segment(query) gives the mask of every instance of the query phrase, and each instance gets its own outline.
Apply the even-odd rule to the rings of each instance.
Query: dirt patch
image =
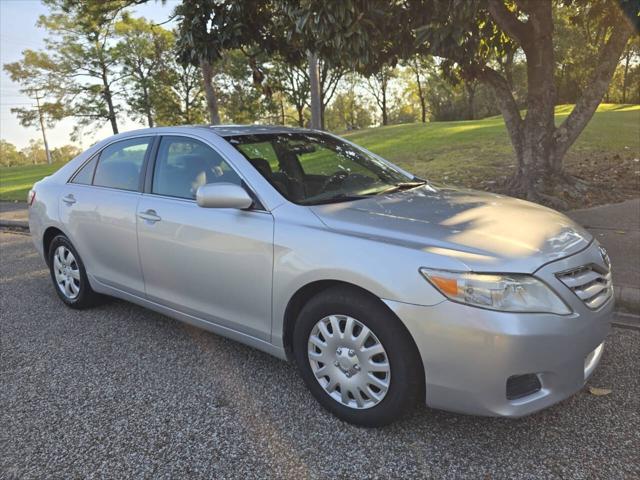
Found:
[[[640,158],[634,155],[614,154],[607,152],[596,152],[582,156],[574,155],[566,160],[566,169],[568,173],[581,181],[580,194],[565,192],[558,192],[557,196],[568,205],[568,210],[617,203],[627,200],[640,197]],[[457,172],[450,178],[442,179],[443,182],[497,193],[508,194],[504,185],[507,179],[515,169],[515,165],[505,165],[499,175],[489,178],[482,176],[466,176]]]

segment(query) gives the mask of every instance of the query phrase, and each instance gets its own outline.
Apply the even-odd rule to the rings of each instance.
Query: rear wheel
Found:
[[[374,298],[356,289],[337,287],[325,291],[310,300],[302,310],[294,331],[294,354],[303,378],[313,394],[324,407],[343,420],[365,426],[378,426],[390,423],[412,408],[421,396],[423,385],[423,378],[420,358],[412,339],[396,317]]]
[[[57,294],[66,305],[72,308],[79,309],[87,308],[96,305],[102,297],[92,290],[87,277],[84,265],[79,255],[67,237],[63,235],[58,235],[50,243],[48,255],[51,277]]]

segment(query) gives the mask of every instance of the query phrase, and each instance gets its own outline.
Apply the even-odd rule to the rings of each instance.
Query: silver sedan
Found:
[[[610,266],[606,253],[592,236],[560,213],[531,203],[494,194],[436,186],[347,141],[322,132],[279,127],[202,126],[147,129],[118,135],[96,144],[50,176],[35,184],[29,195],[31,231],[35,245],[49,266],[55,291],[69,308],[87,308],[112,295],[296,362],[304,381],[321,405],[346,421],[373,427],[389,423],[419,402],[441,409],[480,415],[521,416],[545,408],[579,391],[599,362],[613,307]]]

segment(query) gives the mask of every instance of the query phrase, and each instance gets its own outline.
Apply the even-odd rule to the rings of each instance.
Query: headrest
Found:
[[[184,168],[188,168],[189,170],[200,169],[205,169],[209,166],[206,160],[203,156],[196,154],[185,154],[176,158],[175,162],[178,167]]]
[[[266,159],[260,158],[250,158],[249,161],[262,175],[267,177],[271,175],[272,171],[271,167],[269,163]]]

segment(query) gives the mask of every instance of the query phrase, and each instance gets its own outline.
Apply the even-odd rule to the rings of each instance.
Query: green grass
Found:
[[[501,116],[474,121],[419,123],[373,128],[346,134],[349,139],[396,163],[407,170],[431,180],[476,187],[482,186],[505,177],[514,169],[514,155]],[[566,157],[568,166],[588,158],[597,163],[603,158],[640,158],[640,105],[603,104]],[[62,164],[0,168],[0,200],[25,200],[28,191],[33,183],[58,169]],[[556,123],[562,122],[573,106],[563,105],[556,108]]]
[[[508,174],[515,167],[514,154],[501,116],[472,121],[420,123],[390,126],[368,129],[344,135],[350,140],[390,160],[414,174],[438,181],[474,185],[482,180],[490,181]],[[622,105],[602,104],[591,121],[566,156],[567,164],[586,156],[613,155],[640,157],[640,105]],[[556,108],[556,123],[563,121],[573,106],[563,105]]]
[[[44,177],[58,170],[65,163],[55,163],[51,165],[33,165],[14,167],[0,167],[0,200],[13,200],[26,201],[27,194],[32,185]]]

